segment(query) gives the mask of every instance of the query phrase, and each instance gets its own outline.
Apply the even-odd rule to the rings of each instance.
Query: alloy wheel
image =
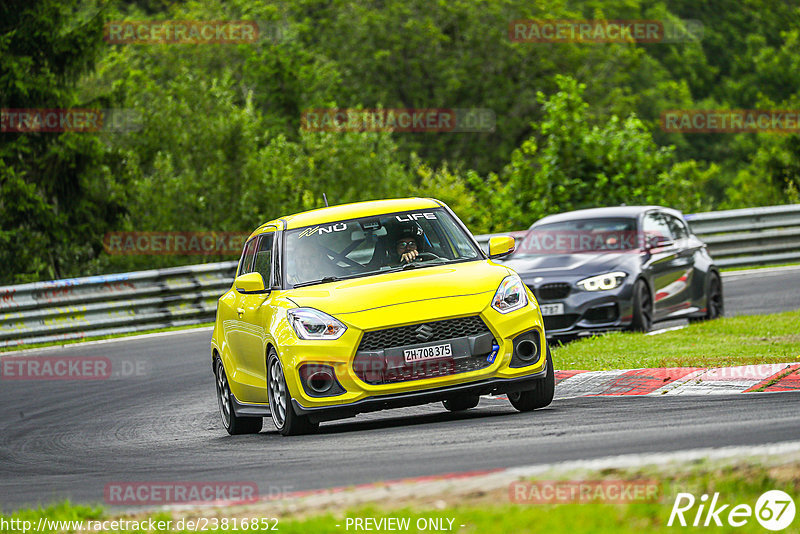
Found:
[[[230,427],[231,419],[230,392],[225,371],[220,361],[217,365],[216,381],[216,385],[218,401],[221,416],[226,427]]]
[[[276,357],[271,361],[268,384],[268,391],[271,414],[276,427],[280,429],[285,425],[288,405],[288,394],[280,360]]]
[[[711,279],[708,301],[708,316],[711,320],[722,316],[724,312],[720,280],[715,276]]]

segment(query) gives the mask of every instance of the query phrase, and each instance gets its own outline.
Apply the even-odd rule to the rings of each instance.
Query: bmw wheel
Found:
[[[319,423],[311,422],[308,416],[302,416],[295,413],[291,403],[291,395],[288,390],[282,365],[274,349],[270,349],[267,365],[267,385],[270,410],[273,422],[280,433],[285,436],[303,434],[315,432],[318,428]]]
[[[633,318],[631,328],[633,331],[647,332],[651,329],[653,320],[653,303],[650,291],[646,283],[641,279],[636,281],[633,291]]]
[[[691,322],[711,320],[724,316],[724,304],[722,290],[722,284],[719,276],[716,272],[712,272],[708,274],[710,276],[706,308],[706,313],[703,317],[690,318]]]
[[[217,358],[215,362],[216,391],[222,422],[227,432],[232,435],[258,433],[262,428],[263,422],[263,418],[259,417],[240,417],[235,414],[233,407],[232,396],[226,374],[221,359]]]

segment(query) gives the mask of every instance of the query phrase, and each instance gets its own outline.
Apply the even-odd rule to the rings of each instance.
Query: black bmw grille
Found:
[[[566,283],[549,283],[539,286],[534,292],[538,300],[556,300],[566,298],[570,292],[570,284]]]
[[[578,314],[565,314],[567,315],[545,316],[543,317],[546,331],[554,330],[559,330],[571,327],[577,320],[579,316]]]
[[[365,332],[357,351],[371,351],[422,343],[433,342],[455,338],[476,335],[491,332],[479,316],[468,317],[423,323],[374,331]],[[418,329],[422,326],[430,327],[423,333],[431,333],[424,339],[418,338]]]

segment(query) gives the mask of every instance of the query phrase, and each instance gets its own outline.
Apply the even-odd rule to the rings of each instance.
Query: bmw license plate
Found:
[[[404,358],[406,363],[451,356],[452,356],[452,349],[451,344],[443,344],[434,346],[424,347],[413,349],[404,349]]]
[[[540,309],[543,316],[564,315],[564,303],[555,303],[553,304],[544,304],[540,305]]]

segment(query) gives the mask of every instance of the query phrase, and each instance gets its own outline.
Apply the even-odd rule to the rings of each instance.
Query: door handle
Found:
[[[237,308],[237,312],[240,317],[244,314],[245,310],[242,308]]]

